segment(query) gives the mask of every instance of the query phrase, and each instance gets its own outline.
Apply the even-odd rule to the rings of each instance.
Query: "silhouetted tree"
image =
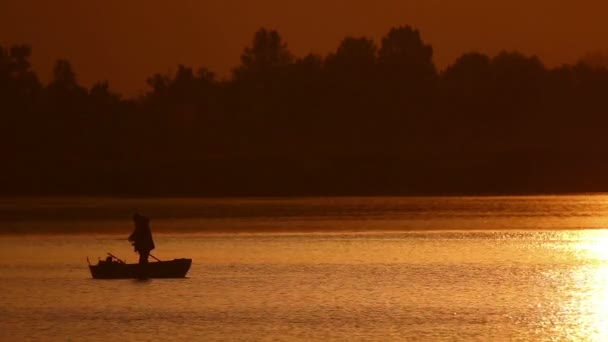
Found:
[[[364,37],[357,38],[351,37],[347,37],[339,45],[335,53],[330,54],[325,61],[329,72],[334,72],[336,77],[350,80],[361,77],[367,77],[374,72],[376,61],[376,55],[377,47],[373,41]]]
[[[581,58],[580,63],[585,64],[593,68],[602,69],[608,69],[608,54],[601,52],[597,51],[595,52],[591,52],[587,54]]]
[[[128,113],[128,102],[122,100],[121,95],[116,93],[111,90],[108,81],[94,83],[88,92],[87,107],[85,115],[86,119],[84,124],[89,135],[87,139],[90,143],[88,150],[89,158],[93,161],[106,165],[111,164],[123,158],[128,155],[125,150],[126,141],[125,136],[129,134],[126,130],[126,120]]]
[[[11,168],[19,167],[23,161],[31,155],[32,151],[38,148],[34,138],[42,125],[37,121],[40,95],[42,88],[37,76],[31,69],[29,59],[31,55],[31,48],[26,45],[14,45],[8,49],[0,48],[0,152],[5,159],[10,162],[4,164],[6,168]]]
[[[335,156],[342,156],[342,158],[353,158],[370,151],[365,151],[367,147],[371,147],[374,139],[368,130],[370,122],[374,122],[374,109],[377,101],[374,93],[376,69],[376,55],[377,47],[373,41],[365,37],[347,37],[340,44],[335,52],[328,55],[326,59],[326,81],[328,85],[328,102],[326,103],[328,116],[325,122],[329,129],[328,134],[327,149],[333,152]]]
[[[302,58],[298,58],[288,69],[288,81],[284,83],[281,100],[289,113],[288,119],[284,120],[285,130],[283,138],[286,143],[282,146],[290,151],[283,153],[295,160],[311,159],[320,159],[322,155],[327,149],[326,140],[322,138],[329,134],[327,124],[328,118],[327,105],[330,95],[330,88],[327,83],[324,72],[324,61],[321,56],[310,54]]]
[[[46,157],[57,161],[72,162],[87,158],[88,146],[87,140],[89,136],[87,127],[87,90],[78,84],[75,73],[72,69],[71,64],[65,60],[57,60],[53,70],[53,77],[46,89],[44,104],[45,117],[40,119],[45,123],[45,131],[39,135],[43,140],[52,150]]]
[[[492,120],[492,109],[493,111],[491,88],[493,80],[491,58],[480,53],[472,52],[463,55],[456,60],[454,64],[448,66],[442,75],[440,108],[443,119],[440,123],[440,132],[437,136],[443,143],[447,157],[463,160],[471,159],[472,155],[466,155],[462,153],[471,153],[473,148],[482,144],[487,126],[487,122]]]
[[[57,60],[51,81],[43,87],[30,65],[31,48],[21,45],[0,49],[0,151],[5,161],[0,169],[0,187],[5,193],[32,194],[122,194],[231,195],[473,193],[579,191],[608,190],[608,159],[602,157],[606,146],[603,129],[608,125],[607,109],[608,73],[597,56],[586,57],[579,64],[547,69],[537,57],[506,51],[492,57],[475,52],[464,54],[439,74],[433,62],[433,48],[422,40],[420,32],[408,25],[391,29],[377,46],[373,40],[363,37],[346,37],[329,55],[294,57],[277,31],[262,29],[255,32],[250,46],[244,48],[241,61],[229,79],[218,80],[210,70],[178,65],[175,73],[152,75],[148,80],[149,91],[139,98],[125,99],[113,91],[107,82],[96,83],[88,89],[80,85],[69,61]]]
[[[32,102],[32,98],[36,97],[41,87],[36,75],[31,69],[29,59],[31,55],[31,48],[26,45],[14,45],[7,51],[0,45],[0,96],[2,96],[4,105],[10,104],[6,109],[11,110],[10,103],[15,103],[19,102],[26,105]]]
[[[233,136],[232,149],[235,153],[248,155],[255,158],[278,158],[280,142],[280,137],[286,133],[284,124],[290,116],[290,110],[286,91],[289,81],[287,77],[289,67],[293,60],[292,55],[278,32],[262,28],[255,33],[251,46],[245,48],[241,57],[241,65],[234,70],[234,79],[227,86],[227,95],[231,100],[226,105],[231,116]]]
[[[424,136],[433,134],[437,124],[431,108],[436,97],[435,86],[437,75],[433,59],[433,50],[431,46],[423,42],[419,32],[408,26],[404,26],[391,29],[383,38],[381,46],[378,52],[378,58],[379,82],[377,88],[382,99],[377,110],[384,114],[389,124],[382,128],[388,132],[395,128],[390,135],[392,139],[386,144],[392,147],[396,146],[409,147],[405,153],[428,153],[429,144],[433,141],[425,141]]]
[[[203,68],[195,73],[192,68],[183,65],[179,65],[174,75],[166,75],[156,74],[147,81],[152,90],[145,96],[141,114],[133,124],[145,127],[145,132],[142,132],[137,140],[133,142],[139,149],[141,154],[153,159],[161,155],[168,160],[200,160],[206,153],[206,143],[210,130],[208,126],[217,122],[217,109],[218,92],[214,74],[208,70]],[[194,151],[193,146],[200,147]]]
[[[270,73],[275,69],[285,67],[293,60],[293,58],[287,47],[287,44],[283,42],[281,37],[277,31],[273,30],[269,30],[262,28],[255,33],[251,47],[246,47],[241,57],[241,66],[234,70],[237,77],[243,73]]]
[[[391,80],[394,82],[417,83],[422,84],[429,82],[436,76],[436,70],[433,61],[433,50],[431,46],[424,43],[421,38],[419,31],[415,30],[408,26],[391,29],[387,35],[383,37],[381,46],[378,52],[378,63],[383,73],[384,80]]]

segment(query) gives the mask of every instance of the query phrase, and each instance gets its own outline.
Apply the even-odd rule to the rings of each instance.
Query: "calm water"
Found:
[[[152,199],[38,199],[0,200],[0,231],[36,233],[0,235],[0,340],[13,341],[34,340],[82,341],[203,340],[208,341],[297,340],[434,341],[443,340],[608,341],[608,247],[608,212],[608,196],[593,196],[448,198],[221,199]],[[129,212],[139,209],[154,217],[152,228],[157,234],[155,255],[160,258],[191,257],[195,261],[187,279],[138,281],[89,279],[86,256],[94,262],[108,250],[133,262],[137,259],[125,239],[130,231]],[[56,232],[42,236],[41,231]]]

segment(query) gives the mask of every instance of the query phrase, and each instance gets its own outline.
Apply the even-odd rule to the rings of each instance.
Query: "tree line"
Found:
[[[583,62],[548,69],[537,57],[506,51],[492,57],[475,51],[464,55],[440,72],[433,62],[433,50],[416,29],[406,26],[391,29],[378,44],[367,37],[345,37],[334,51],[325,56],[310,54],[302,57],[294,56],[276,30],[259,29],[229,79],[219,79],[211,70],[180,65],[174,74],[155,74],[148,79],[148,92],[136,98],[124,98],[103,81],[87,88],[78,83],[76,73],[66,59],[55,62],[52,79],[44,85],[30,66],[31,47],[24,45],[0,48],[0,151],[4,160],[0,172],[0,190],[5,195],[309,195],[541,193],[608,191],[608,158],[604,157],[608,143],[603,132],[608,125],[608,68]]]

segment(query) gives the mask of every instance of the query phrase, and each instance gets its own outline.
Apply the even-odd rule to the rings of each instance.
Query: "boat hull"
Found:
[[[93,279],[114,279],[169,278],[184,278],[191,267],[192,259],[182,259],[163,261],[151,262],[146,265],[142,266],[138,264],[127,264],[115,261],[111,262],[105,261],[101,261],[96,265],[89,265]]]

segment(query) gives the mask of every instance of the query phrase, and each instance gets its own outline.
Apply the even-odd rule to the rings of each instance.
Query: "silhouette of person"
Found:
[[[150,255],[150,251],[155,248],[149,224],[150,219],[148,217],[135,213],[133,217],[135,228],[131,235],[130,235],[128,239],[132,244],[134,246],[134,250],[139,253],[139,265],[147,265],[148,261],[148,256]]]

